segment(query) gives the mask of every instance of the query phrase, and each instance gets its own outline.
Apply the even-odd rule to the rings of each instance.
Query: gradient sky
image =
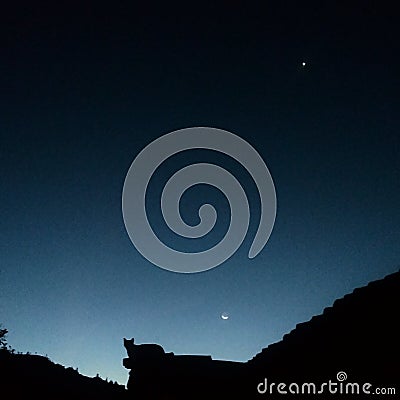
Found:
[[[9,343],[18,351],[46,354],[55,362],[74,367],[87,376],[99,375],[126,384],[128,371],[122,367],[122,337],[135,337],[137,342],[154,342],[178,354],[210,354],[213,358],[246,361],[262,349],[345,294],[399,269],[400,229],[399,48],[395,13],[376,2],[290,2],[276,1],[260,7],[231,2],[184,9],[109,5],[108,9],[97,6],[30,6],[2,11],[0,33],[0,323],[9,330]],[[257,189],[239,167],[222,156],[199,151],[173,158],[153,183],[154,194],[150,198],[153,222],[171,243],[189,250],[193,244],[169,238],[156,210],[160,185],[173,170],[192,160],[207,160],[232,169],[247,188],[253,217],[247,237],[238,252],[221,266],[200,274],[177,274],[155,267],[138,253],[126,234],[121,211],[121,195],[126,172],[138,152],[153,140],[170,131],[191,126],[209,126],[228,130],[244,138],[258,150],[269,167],[277,190],[278,210],[274,230],[264,250],[253,261],[246,258],[258,221]],[[221,214],[210,243],[222,236],[229,217],[225,200],[217,191],[201,187],[182,198],[182,210],[187,222],[195,224],[199,197],[215,203]],[[220,319],[221,312],[229,312],[229,321]]]

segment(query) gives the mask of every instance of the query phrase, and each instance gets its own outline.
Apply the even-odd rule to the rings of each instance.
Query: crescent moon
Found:
[[[229,315],[224,313],[224,314],[221,315],[221,318],[224,320],[228,320],[229,319]]]

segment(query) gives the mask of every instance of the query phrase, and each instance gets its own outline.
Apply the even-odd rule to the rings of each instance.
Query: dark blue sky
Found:
[[[235,4],[186,9],[123,7],[111,3],[107,9],[94,6],[21,7],[2,13],[0,67],[0,322],[10,331],[9,343],[18,350],[48,354],[54,361],[75,367],[88,376],[97,374],[126,384],[127,372],[120,364],[124,355],[122,336],[135,337],[138,342],[156,342],[174,353],[210,354],[215,358],[245,361],[274,341],[354,288],[398,270],[400,227],[399,52],[394,11],[362,1],[342,6],[319,2],[268,2],[265,8]],[[266,161],[275,183],[278,202],[276,225],[264,250],[252,261],[246,257],[257,225],[257,190],[240,168],[235,172],[248,187],[252,216],[250,231],[239,251],[220,267],[200,274],[176,274],[153,266],[138,253],[126,234],[121,211],[121,195],[126,172],[138,152],[153,140],[170,131],[191,126],[212,126],[236,133],[255,147]],[[168,172],[191,159],[201,161],[202,156],[222,166],[230,161],[209,153],[195,152],[167,164]],[[193,190],[181,205],[188,221],[196,215],[192,200],[201,196]],[[223,208],[226,203],[217,193],[199,188],[202,196],[215,196],[216,205]],[[221,208],[222,218],[213,239],[221,236],[228,217]],[[230,320],[221,321],[221,312],[229,312]]]

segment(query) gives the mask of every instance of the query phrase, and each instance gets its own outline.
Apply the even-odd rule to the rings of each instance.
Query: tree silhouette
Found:
[[[1,325],[0,327],[0,348],[3,349],[7,349],[7,342],[6,338],[8,331],[7,329],[1,329]]]

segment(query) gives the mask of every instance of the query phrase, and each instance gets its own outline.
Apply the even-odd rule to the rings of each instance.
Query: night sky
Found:
[[[377,1],[321,2],[270,1],[262,6],[229,1],[218,6],[201,3],[183,8],[124,5],[111,1],[106,8],[96,5],[62,6],[60,2],[1,10],[0,36],[0,323],[9,330],[8,341],[18,351],[46,354],[57,363],[78,368],[81,373],[126,382],[129,373],[122,365],[122,337],[134,337],[137,343],[156,343],[177,354],[211,354],[212,358],[245,361],[295,327],[353,289],[398,270],[400,257],[400,122],[398,14]],[[226,199],[217,191],[204,185],[189,190],[182,198],[181,211],[188,224],[197,224],[197,211],[203,200],[215,204],[220,216],[214,231],[202,243],[169,236],[159,210],[161,186],[179,167],[204,160],[229,168],[245,186],[252,212],[249,231],[240,249],[226,262],[210,271],[194,274],[179,274],[156,267],[138,253],[125,230],[121,207],[122,190],[126,173],[137,154],[150,142],[173,130],[206,125],[230,131],[248,141],[262,155],[274,180],[278,204],[275,226],[265,249],[251,261],[247,256],[259,220],[259,201],[256,187],[242,167],[223,155],[201,149],[172,157],[151,182],[149,200],[150,220],[167,242],[186,251],[198,251],[222,238],[230,217]],[[223,312],[230,314],[227,320],[220,318]]]

